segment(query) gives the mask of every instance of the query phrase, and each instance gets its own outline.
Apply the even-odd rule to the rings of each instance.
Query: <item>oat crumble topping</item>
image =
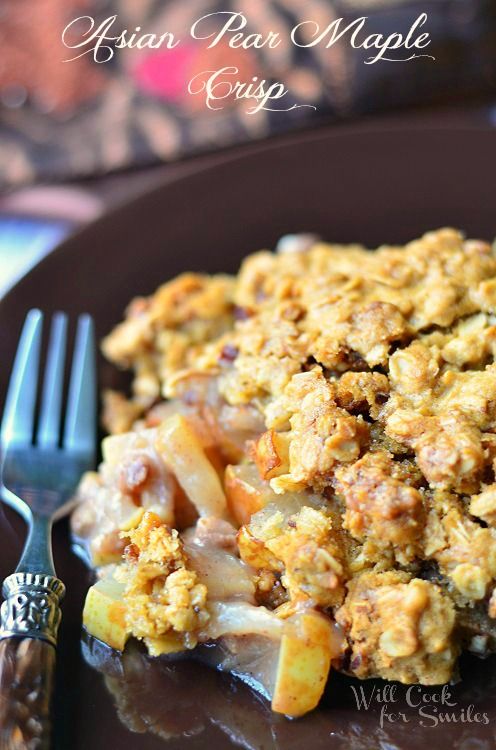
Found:
[[[303,612],[318,612],[339,628],[343,638],[332,664],[360,678],[376,676],[408,683],[436,684],[452,678],[460,651],[482,636],[492,649],[496,611],[496,252],[487,242],[467,240],[455,229],[440,229],[402,247],[383,246],[375,250],[317,242],[299,252],[258,252],[245,259],[237,276],[185,274],[161,286],[153,296],[132,301],[121,324],[103,341],[103,352],[115,365],[134,370],[133,394],[106,393],[104,419],[112,441],[99,473],[86,476],[79,490],[81,502],[73,517],[73,531],[89,541],[94,566],[119,562],[118,577],[124,582],[129,629],[139,639],[174,631],[188,648],[223,629],[233,612],[244,613],[246,632],[276,632]],[[185,422],[195,448],[220,479],[214,514],[209,515],[209,500],[192,484],[156,434],[172,417],[179,442]],[[228,564],[232,572],[230,594],[210,594],[208,572],[215,592]],[[204,555],[185,553],[183,538],[196,546]]]

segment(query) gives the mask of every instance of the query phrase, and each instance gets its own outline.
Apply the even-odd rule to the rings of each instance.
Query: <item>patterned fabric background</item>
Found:
[[[147,165],[225,146],[331,118],[339,118],[496,90],[496,1],[490,0],[263,0],[9,0],[0,0],[0,185],[7,187],[33,182],[82,177],[137,165]],[[276,49],[236,50],[224,44],[208,51],[205,43],[187,37],[192,21],[218,9],[244,12],[251,32],[282,31],[281,39],[289,39],[289,30],[301,21],[315,20],[323,27],[341,16],[347,22],[367,14],[367,33],[406,32],[421,12],[427,12],[432,43],[428,50],[437,60],[419,59],[409,62],[364,64],[365,51],[352,49],[347,39],[326,50],[324,45],[302,50],[285,41]],[[101,20],[117,13],[112,35],[139,25],[145,32],[173,31],[184,41],[175,49],[118,50],[110,63],[96,65],[88,53],[69,63],[61,62],[73,52],[63,47],[60,34],[70,20],[86,14]],[[195,73],[229,65],[238,67],[242,81],[254,76],[284,83],[291,93],[284,99],[285,106],[305,103],[315,105],[286,112],[259,112],[248,116],[246,102],[232,102],[216,112],[206,109],[203,96],[187,94],[187,83]]]

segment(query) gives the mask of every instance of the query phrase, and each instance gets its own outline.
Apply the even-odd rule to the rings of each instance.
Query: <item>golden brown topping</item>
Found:
[[[394,439],[414,449],[419,467],[432,487],[443,489],[454,489],[459,492],[471,492],[478,486],[485,458],[480,431],[467,416],[455,411],[444,415],[426,417],[410,410],[398,410],[387,419],[386,432]]]
[[[147,512],[136,529],[129,533],[131,547],[126,557],[127,562],[118,569],[119,580],[125,584],[123,597],[126,607],[126,619],[130,632],[138,638],[159,637],[172,630],[183,635],[185,647],[192,648],[196,643],[195,631],[199,630],[208,620],[206,605],[207,590],[205,585],[198,583],[197,574],[187,567],[187,559],[177,531],[169,528],[153,513]]]
[[[496,482],[488,486],[485,486],[483,490],[480,494],[472,496],[469,508],[469,512],[473,515],[481,519],[492,526],[496,526]]]
[[[383,374],[375,372],[349,372],[343,374],[337,382],[336,401],[338,405],[350,412],[363,411],[368,411],[371,417],[376,419],[382,406],[388,398],[390,389],[388,378]]]
[[[496,252],[485,242],[468,241],[454,229],[442,229],[401,247],[384,246],[372,253],[362,247],[308,243],[291,253],[258,252],[246,259],[236,277],[184,274],[130,305],[124,322],[104,341],[103,350],[116,364],[134,369],[133,397],[128,401],[114,392],[106,396],[106,423],[112,432],[132,431],[105,440],[103,466],[83,479],[72,528],[89,541],[94,566],[117,561],[125,534],[128,545],[122,570],[127,573],[130,624],[152,650],[195,644],[195,639],[247,633],[251,619],[278,639],[284,622],[321,607],[346,628],[353,674],[427,683],[449,680],[463,632],[480,630],[496,610]],[[206,612],[204,581],[209,585],[209,626],[203,628]],[[432,576],[433,582],[412,578],[413,571]],[[145,514],[155,510],[167,526]]]
[[[349,592],[343,605],[337,613],[337,621],[345,628],[351,648],[350,670],[358,677],[364,678],[374,675],[407,683],[439,684],[448,681],[458,650],[453,640],[455,612],[452,602],[437,586],[424,580],[412,579],[408,573],[391,571],[384,573],[366,573],[354,578],[348,585]]]
[[[341,601],[343,594],[342,584],[345,577],[344,558],[337,536],[332,533],[332,521],[321,512],[306,506],[296,515],[289,519],[287,532],[265,542],[266,546],[284,565],[284,573],[281,580],[293,601],[302,597],[308,598],[317,605],[323,607],[335,605]]]
[[[238,535],[238,543],[242,559],[254,567],[278,573],[283,572],[281,582],[293,603],[308,600],[319,606],[325,607],[337,604],[343,599],[343,581],[345,577],[344,556],[339,537],[333,530],[331,518],[323,512],[308,506],[303,506],[299,512],[286,518],[278,511],[268,506],[266,510],[256,515],[248,527],[242,527]]]
[[[496,530],[482,527],[469,518],[460,502],[451,495],[435,495],[432,499],[424,534],[424,556],[432,558],[436,560],[442,573],[448,577],[465,600],[477,601],[484,598],[490,583],[496,575]]]
[[[274,407],[280,419],[283,411],[290,423],[289,442],[289,471],[271,480],[270,485],[276,492],[297,491],[309,485],[317,488],[329,483],[331,471],[337,464],[350,462],[358,458],[362,447],[368,440],[368,427],[361,417],[352,416],[345,410],[337,406],[334,399],[336,390],[336,386],[325,379],[320,368],[314,368],[309,372],[295,375],[286,388],[283,395]]]
[[[436,378],[439,372],[439,366],[436,354],[419,341],[415,341],[406,348],[397,350],[391,357],[389,361],[389,377],[391,384],[400,394],[415,394],[424,392],[434,386]]]
[[[273,572],[281,573],[284,568],[282,564],[268,548],[265,544],[264,540],[253,533],[248,524],[239,529],[237,537],[238,548],[241,559],[248,565],[259,571],[266,569]],[[270,520],[274,528],[273,534],[281,533],[281,529],[283,521],[276,512]],[[272,533],[269,530],[265,533]]]
[[[354,351],[358,352],[370,367],[386,363],[391,343],[403,340],[408,333],[408,327],[404,318],[396,306],[387,302],[372,301],[353,314],[351,320],[352,326],[346,340],[347,345]]]
[[[136,376],[133,388],[136,396],[150,405],[161,393],[161,381],[165,374],[171,374],[182,367],[186,367],[196,347],[216,338],[232,325],[232,302],[233,280],[227,276],[208,277],[195,274],[183,274],[176,279],[161,286],[153,296],[147,299],[138,298],[129,306],[125,320],[103,341],[102,348],[106,357],[120,366],[135,368]]]
[[[390,455],[384,452],[368,453],[352,465],[338,469],[336,473],[336,492],[344,498],[346,509],[344,520],[344,525],[354,537],[360,540],[371,538],[379,545],[394,545],[396,555],[400,560],[409,559],[415,554],[415,543],[422,529],[421,523],[423,512],[422,498],[418,490],[408,485],[402,477],[402,465],[395,463]]]
[[[440,379],[438,387],[439,395],[433,404],[433,408],[436,413],[447,413],[454,411],[462,413],[482,430],[490,430],[496,428],[496,364],[489,365],[483,370],[456,372],[452,370],[447,370]]]

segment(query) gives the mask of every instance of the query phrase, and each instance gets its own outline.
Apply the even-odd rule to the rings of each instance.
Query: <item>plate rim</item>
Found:
[[[453,126],[425,124],[402,126],[397,117],[371,118],[359,122],[326,124],[309,129],[287,132],[263,140],[234,145],[220,151],[198,154],[186,159],[156,166],[157,170],[172,168],[181,169],[180,173],[169,176],[164,172],[151,184],[134,195],[119,201],[94,219],[83,225],[78,227],[17,279],[0,299],[0,317],[4,307],[9,304],[11,296],[17,293],[20,285],[32,274],[43,268],[47,262],[53,262],[54,256],[60,256],[69,249],[72,243],[83,241],[85,234],[93,232],[98,225],[119,219],[120,215],[129,211],[132,206],[145,202],[153,195],[168,187],[182,184],[193,177],[204,174],[234,163],[241,163],[262,154],[307,143],[338,139],[342,137],[373,136],[382,136],[386,133],[394,137],[401,136],[408,140],[415,136],[452,135],[470,135],[483,133],[494,138],[496,146],[496,128],[489,123],[457,124]]]

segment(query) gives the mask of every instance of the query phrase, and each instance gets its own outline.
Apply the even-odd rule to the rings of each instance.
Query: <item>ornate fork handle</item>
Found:
[[[5,750],[44,750],[49,747],[50,727],[49,715],[54,678],[57,631],[61,618],[60,601],[66,591],[64,585],[56,576],[28,573],[14,573],[5,579],[3,586],[4,599],[0,613],[0,746]]]
[[[0,497],[21,513],[28,523],[28,537],[16,572],[4,581],[3,592],[6,599],[0,610],[0,749],[5,750],[38,750],[49,746],[49,711],[54,677],[57,631],[61,617],[59,603],[65,591],[64,585],[55,575],[51,545],[51,525],[68,510],[81,474],[94,466],[96,434],[96,373],[93,322],[87,314],[79,316],[74,345],[68,392],[64,409],[64,388],[67,339],[67,315],[58,312],[53,316],[43,375],[39,378],[42,343],[43,313],[32,309],[27,315],[18,346],[0,425]]]
[[[0,632],[0,638],[6,638],[14,636],[43,639],[56,646],[57,633],[61,618],[59,603],[65,592],[65,585],[55,576],[41,574],[23,573],[18,572],[11,575],[6,578],[3,585],[3,594],[5,599],[0,610],[1,619]]]

